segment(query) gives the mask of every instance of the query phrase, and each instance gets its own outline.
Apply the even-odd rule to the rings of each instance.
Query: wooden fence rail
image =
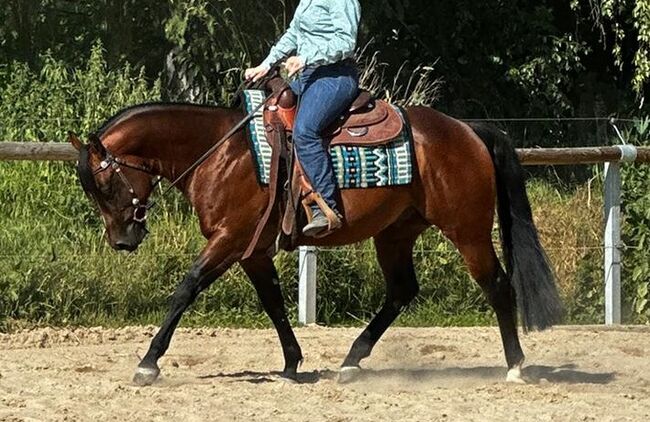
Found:
[[[15,161],[13,160],[34,161],[75,161],[78,157],[78,153],[74,147],[68,143],[59,143],[49,142],[45,143],[33,142],[0,142],[0,160]]]
[[[529,148],[516,150],[523,165],[564,165],[593,164],[620,161],[622,152],[619,146],[607,147],[557,148]],[[35,142],[0,142],[0,160],[49,161],[73,161],[77,159],[78,153],[70,144],[50,142],[43,143]],[[650,147],[638,147],[635,162],[650,163]]]
[[[621,271],[620,208],[621,184],[620,163],[650,163],[650,147],[620,146],[571,148],[533,149],[517,149],[518,155],[523,165],[552,165],[605,164],[605,211],[604,251],[605,311],[605,323],[609,325],[621,323],[621,296],[620,275]],[[75,161],[79,154],[72,146],[66,143],[0,142],[0,160],[57,161]],[[299,321],[303,324],[316,323],[316,285],[317,253],[316,248],[302,247],[299,254]]]

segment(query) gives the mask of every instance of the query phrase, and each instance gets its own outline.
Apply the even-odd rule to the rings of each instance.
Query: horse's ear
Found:
[[[107,153],[107,152],[100,139],[97,135],[96,133],[91,133],[89,137],[90,141],[90,145],[101,157],[105,157]]]
[[[68,133],[68,140],[73,146],[77,151],[80,151],[83,146],[83,144],[75,133],[74,133],[70,131]]]

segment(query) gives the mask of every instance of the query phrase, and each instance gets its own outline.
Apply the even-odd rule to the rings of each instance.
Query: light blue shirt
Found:
[[[355,51],[361,11],[359,0],[301,0],[297,8],[288,30],[271,50],[267,58],[263,61],[262,65],[269,66],[286,56],[294,52],[302,59],[307,67],[315,67],[335,63],[353,56]]]

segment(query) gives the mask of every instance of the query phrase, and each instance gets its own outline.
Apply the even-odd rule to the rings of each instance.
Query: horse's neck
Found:
[[[118,122],[105,133],[102,140],[107,149],[117,156],[127,156],[136,158],[156,173],[172,181],[189,167],[222,136],[230,129],[232,117],[236,112],[227,109],[178,107],[169,106],[137,113]]]

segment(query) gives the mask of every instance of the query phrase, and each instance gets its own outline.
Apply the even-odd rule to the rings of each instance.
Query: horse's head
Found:
[[[96,135],[91,135],[89,144],[84,144],[71,132],[68,139],[79,152],[78,175],[83,189],[90,199],[97,204],[106,228],[107,239],[112,248],[119,250],[135,251],[147,234],[146,225],[147,202],[152,190],[152,174],[142,162],[138,162],[135,158],[131,161],[127,161],[122,157],[116,157],[107,150]]]

